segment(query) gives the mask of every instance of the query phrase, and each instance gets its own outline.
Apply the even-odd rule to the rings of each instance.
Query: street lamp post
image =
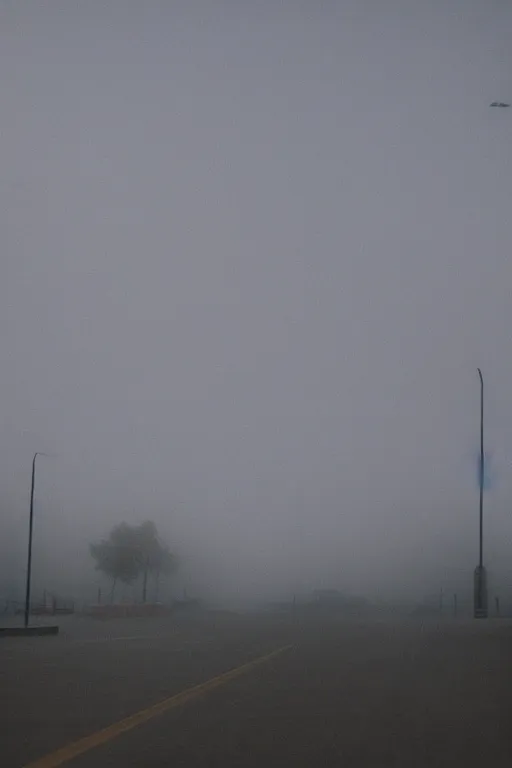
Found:
[[[487,618],[488,614],[487,576],[483,561],[483,515],[484,465],[484,383],[481,369],[477,368],[480,380],[480,450],[479,473],[479,561],[474,573],[474,618]],[[498,101],[494,101],[489,106],[493,108],[506,109],[512,105],[508,102]]]
[[[480,481],[479,486],[479,568],[483,568],[483,500],[484,470],[485,470],[484,463],[484,386],[482,373],[480,368],[478,368],[478,372],[480,380],[480,466],[479,477]]]
[[[487,618],[488,613],[487,602],[487,583],[486,572],[483,562],[483,500],[484,478],[484,385],[482,373],[480,368],[477,368],[480,380],[480,450],[479,473],[479,560],[474,575],[474,618]]]
[[[47,455],[40,452],[35,452],[33,457],[32,466],[31,487],[30,506],[29,529],[28,552],[25,601],[24,624],[25,628],[27,628],[29,623],[30,605],[31,575],[32,557],[32,545],[33,527],[34,505],[35,475],[36,461],[37,455]]]
[[[474,573],[474,618],[487,618],[488,613],[487,577],[486,572],[483,562],[483,507],[484,473],[485,469],[484,462],[484,383],[481,368],[477,368],[480,380],[480,450],[479,473],[479,561]],[[510,103],[501,101],[493,101],[489,107],[504,109],[511,107]]]

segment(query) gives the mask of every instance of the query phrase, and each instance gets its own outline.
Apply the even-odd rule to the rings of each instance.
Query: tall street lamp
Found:
[[[474,618],[487,618],[488,613],[487,598],[487,583],[486,572],[483,562],[483,503],[484,469],[484,385],[482,373],[480,368],[477,368],[480,380],[480,451],[479,474],[479,561],[474,574]]]
[[[479,561],[474,573],[474,618],[487,618],[488,614],[487,578],[486,571],[483,562],[483,514],[484,464],[484,385],[482,373],[479,367],[478,372],[480,380],[480,450],[479,473]],[[511,103],[500,101],[494,101],[489,106],[493,108],[509,108]]]
[[[24,620],[24,625],[26,629],[29,623],[30,605],[31,575],[32,557],[33,518],[34,512],[35,469],[36,467],[36,459],[38,455],[48,456],[41,452],[35,452],[33,457],[32,466],[31,487],[30,506],[29,529],[28,552],[25,605]]]

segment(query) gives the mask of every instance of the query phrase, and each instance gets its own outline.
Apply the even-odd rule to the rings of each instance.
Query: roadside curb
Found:
[[[33,636],[40,636],[57,635],[59,631],[59,625],[52,625],[50,626],[36,626],[22,627],[18,626],[8,627],[0,627],[0,637]]]

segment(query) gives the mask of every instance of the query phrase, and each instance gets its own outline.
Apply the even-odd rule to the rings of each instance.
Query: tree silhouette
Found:
[[[112,580],[111,600],[113,600],[116,585],[118,581],[131,585],[142,573],[142,601],[146,603],[147,595],[147,582],[149,573],[154,575],[158,587],[160,575],[172,573],[176,567],[176,560],[166,545],[160,541],[156,525],[151,521],[147,521],[137,526],[131,526],[124,522],[114,527],[111,531],[107,539],[90,545],[90,553],[96,563],[96,568]]]

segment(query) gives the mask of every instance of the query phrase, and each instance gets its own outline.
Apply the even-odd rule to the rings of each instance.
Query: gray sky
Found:
[[[38,464],[38,533],[43,560],[55,563],[59,541],[65,541],[70,562],[89,564],[86,545],[120,519],[154,518],[185,557],[190,573],[232,591],[299,588],[303,584],[379,591],[398,581],[449,580],[459,567],[464,579],[476,562],[479,365],[486,380],[486,443],[493,455],[491,488],[486,497],[489,566],[505,574],[512,541],[512,273],[510,243],[512,110],[489,110],[492,99],[512,100],[512,6],[503,1],[246,3],[10,2],[0,1],[0,91],[2,100],[0,202],[2,249],[0,292],[0,502],[3,545],[23,575],[31,455],[35,449],[58,454]],[[437,558],[443,576],[433,576]]]

